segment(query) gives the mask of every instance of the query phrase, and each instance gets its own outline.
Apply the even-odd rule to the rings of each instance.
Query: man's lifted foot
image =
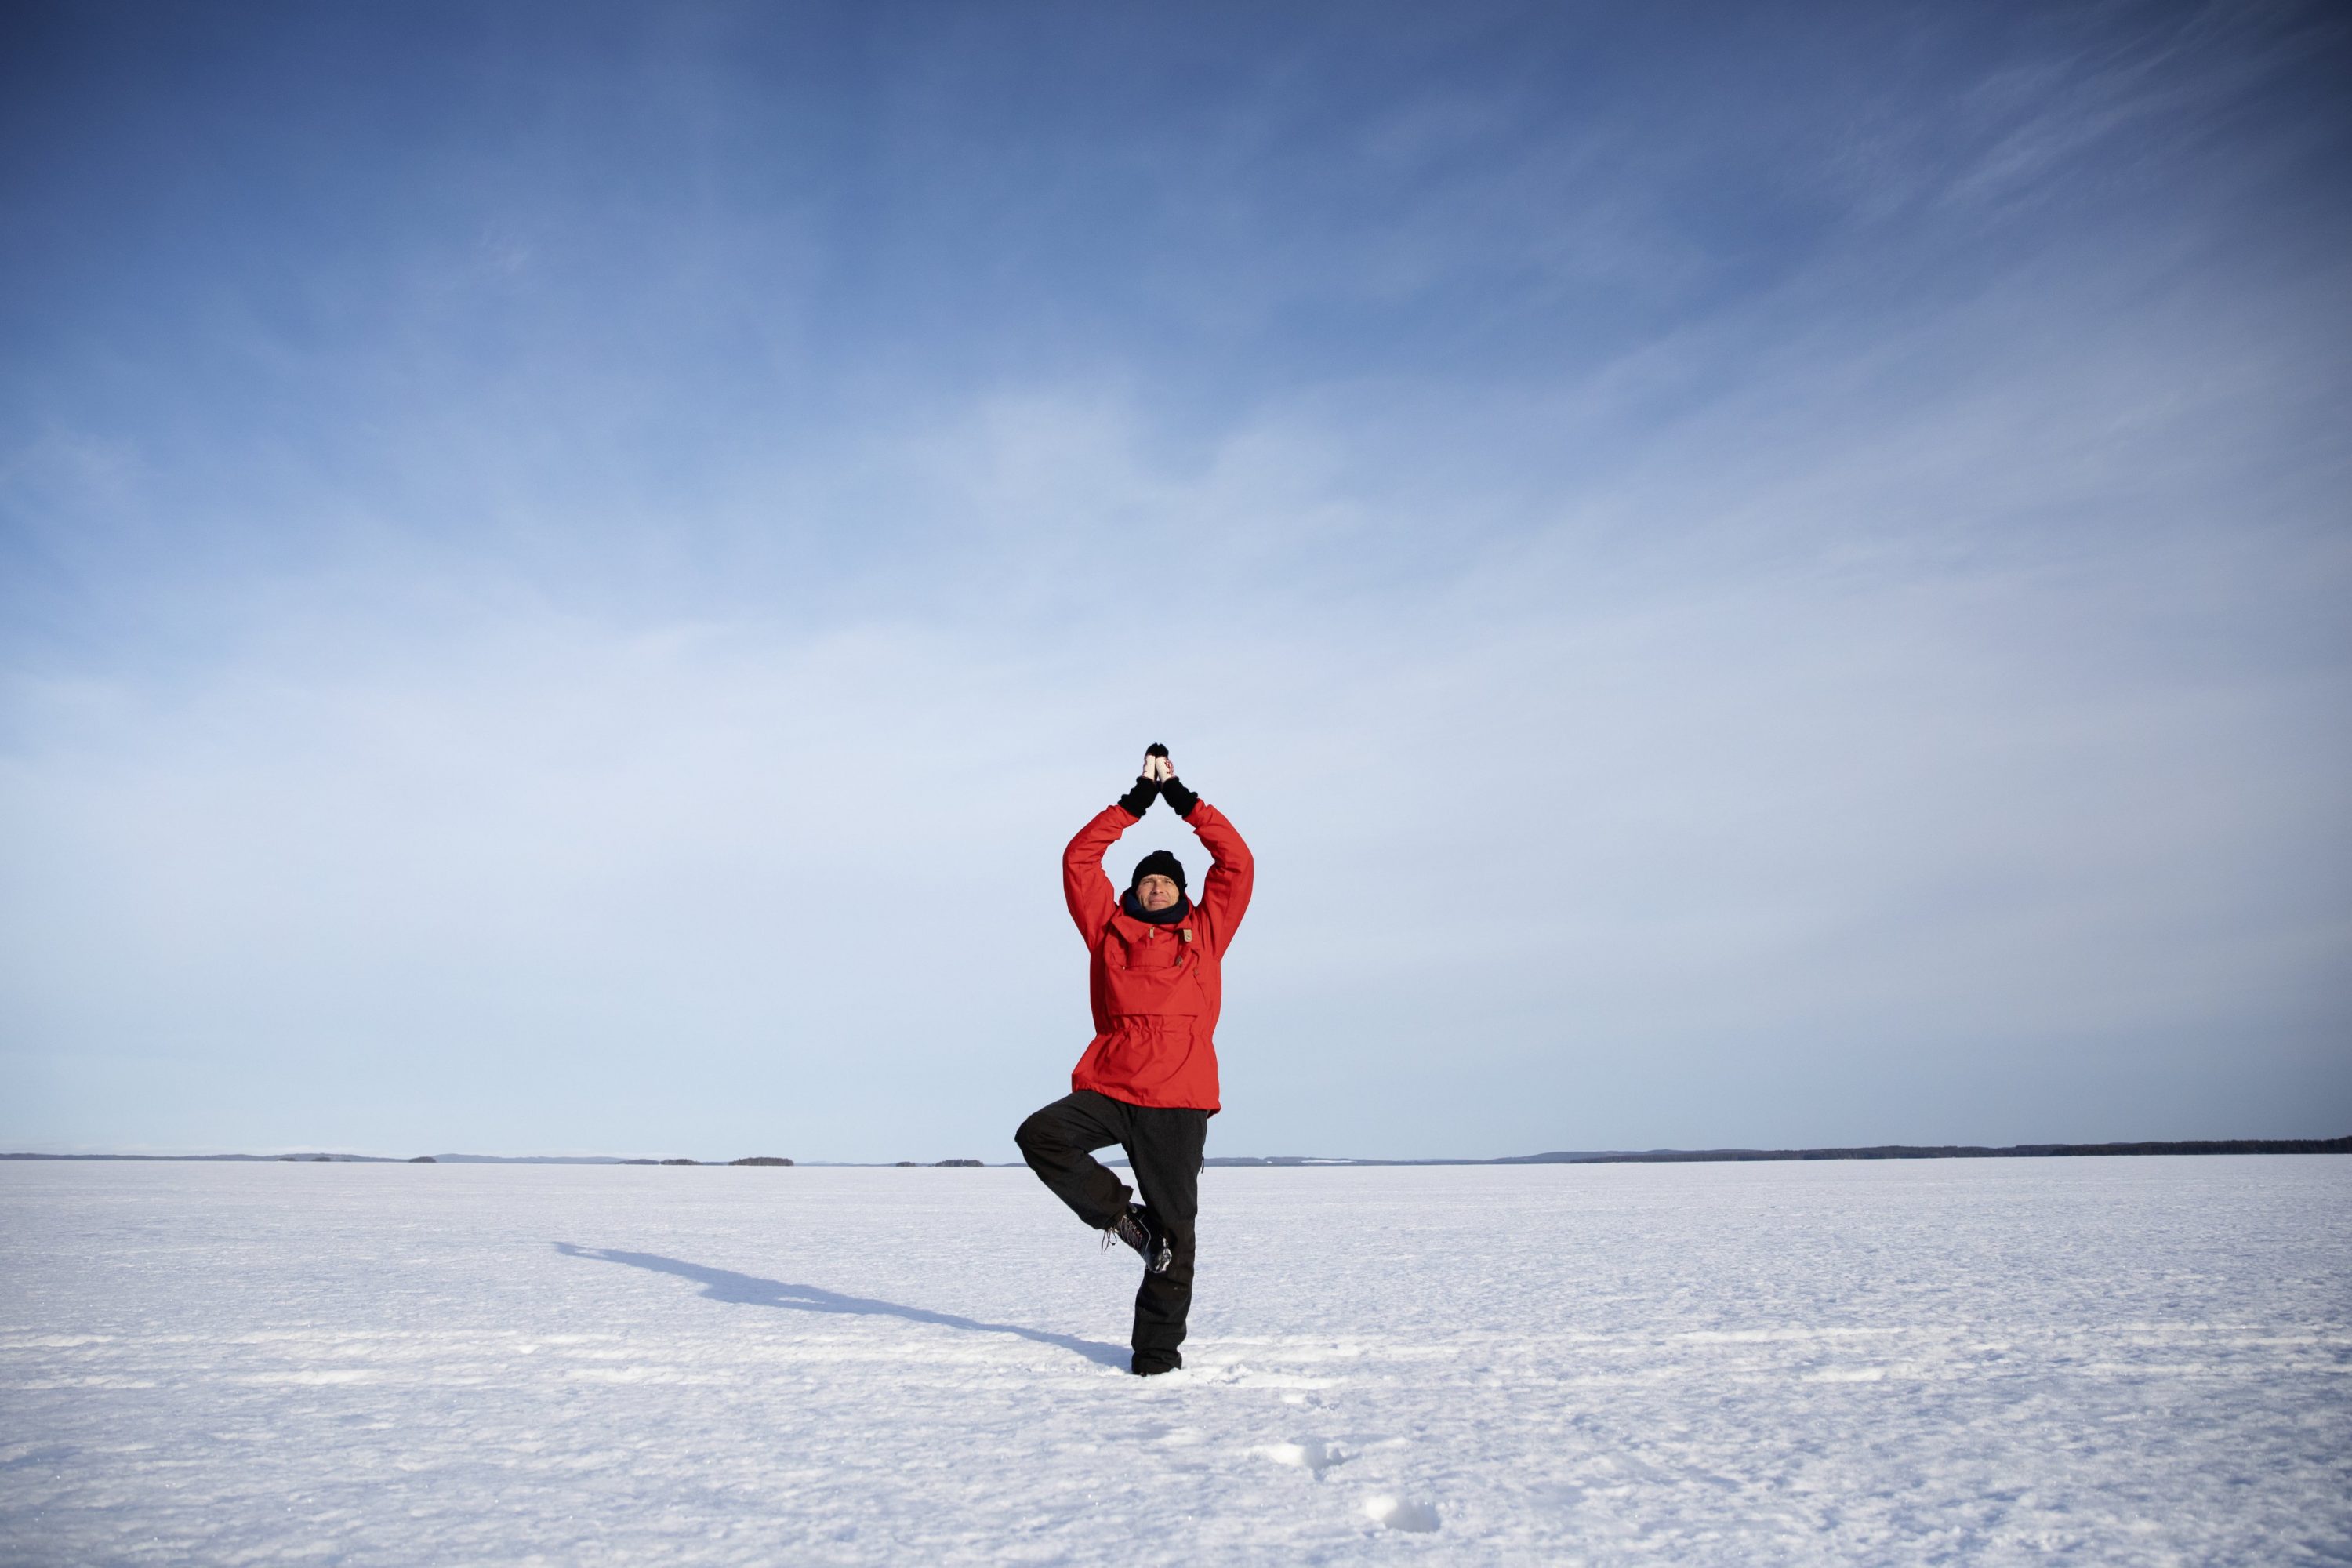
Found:
[[[1165,1273],[1172,1262],[1172,1245],[1169,1237],[1150,1223],[1146,1211],[1139,1205],[1130,1205],[1126,1214],[1104,1232],[1106,1248],[1114,1237],[1134,1249],[1144,1260],[1147,1272],[1155,1275]]]

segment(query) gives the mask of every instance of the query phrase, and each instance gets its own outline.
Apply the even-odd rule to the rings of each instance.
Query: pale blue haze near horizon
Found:
[[[0,1149],[1008,1159],[1018,1117],[1059,1092],[1087,1033],[1083,952],[1060,907],[1057,853],[1159,740],[1258,851],[1260,894],[1230,955],[1216,1153],[1474,1157],[1578,1148],[2343,1135],[2352,1121],[2352,45],[2325,5],[1765,6],[10,5],[0,46]],[[1161,807],[1113,856],[1202,855]]]

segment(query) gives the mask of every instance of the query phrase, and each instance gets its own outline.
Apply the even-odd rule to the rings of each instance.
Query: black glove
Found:
[[[1194,806],[1198,805],[1200,797],[1172,775],[1159,785],[1160,793],[1181,817],[1188,817]]]
[[[1158,782],[1139,775],[1131,789],[1116,803],[1134,816],[1140,818],[1149,809],[1153,801],[1162,793],[1163,785]]]

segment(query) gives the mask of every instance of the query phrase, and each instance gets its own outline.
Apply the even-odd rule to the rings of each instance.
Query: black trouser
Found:
[[[1144,1373],[1179,1367],[1193,1283],[1198,1184],[1210,1111],[1191,1109],[1139,1107],[1091,1091],[1079,1091],[1045,1106],[1025,1120],[1015,1139],[1029,1166],[1087,1226],[1106,1229],[1127,1212],[1130,1194],[1115,1173],[1091,1156],[1093,1151],[1118,1143],[1127,1153],[1151,1222],[1170,1237],[1173,1260],[1163,1274],[1146,1273],[1137,1294],[1132,1338],[1134,1371]]]

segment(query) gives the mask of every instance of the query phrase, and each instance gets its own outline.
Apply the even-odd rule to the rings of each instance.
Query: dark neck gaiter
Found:
[[[1121,895],[1121,909],[1128,916],[1138,921],[1155,925],[1171,925],[1178,923],[1189,916],[1192,909],[1188,897],[1181,893],[1175,904],[1157,912],[1148,911],[1141,907],[1131,887]]]

